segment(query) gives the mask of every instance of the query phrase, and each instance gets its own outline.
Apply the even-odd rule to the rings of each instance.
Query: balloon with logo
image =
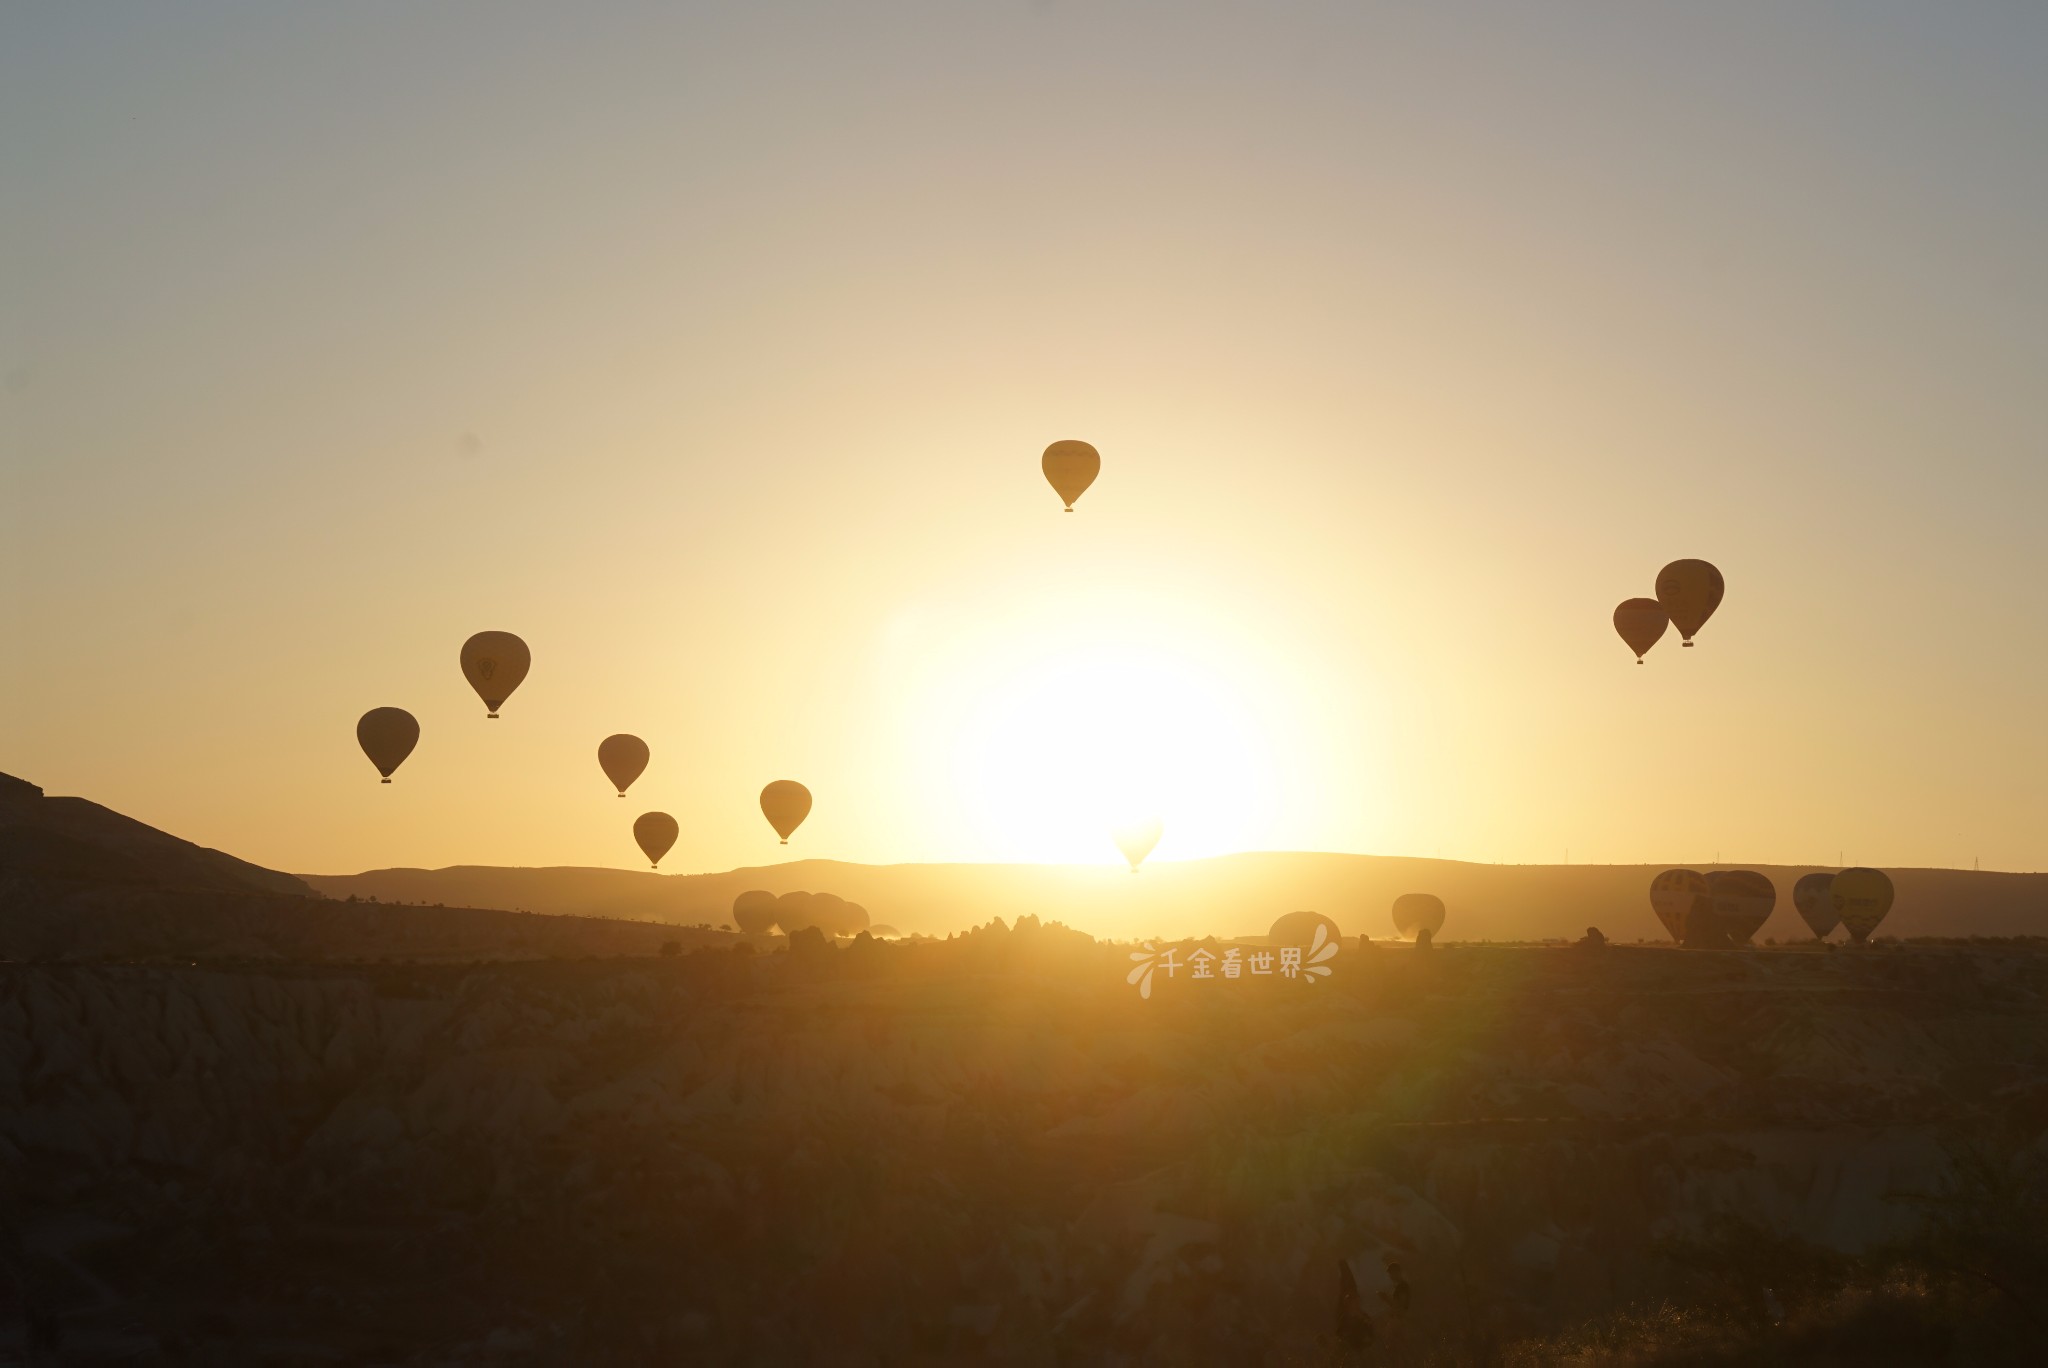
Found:
[[[637,843],[649,859],[653,868],[658,868],[660,859],[672,848],[679,834],[678,824],[671,815],[660,812],[646,812],[634,822],[633,833]]]
[[[1749,942],[1767,921],[1775,906],[1776,894],[1774,886],[1767,876],[1752,870],[1726,870],[1708,874],[1706,892],[1713,914],[1731,941],[1738,945]]]
[[[1042,455],[1042,469],[1045,477],[1065,504],[1065,511],[1072,513],[1074,503],[1096,479],[1100,469],[1100,456],[1096,449],[1086,441],[1062,440],[1049,445]]]
[[[397,707],[379,707],[365,713],[359,720],[356,731],[359,745],[381,775],[383,783],[390,783],[392,774],[414,750],[420,735],[420,726],[411,713]]]
[[[1163,833],[1163,823],[1157,820],[1148,820],[1118,828],[1113,834],[1115,842],[1127,861],[1133,874],[1137,873],[1141,864],[1156,846]]]
[[[1669,618],[1661,604],[1655,599],[1633,598],[1622,602],[1613,612],[1613,624],[1616,631],[1635,654],[1639,665],[1643,663],[1643,657],[1661,638],[1669,624]]]
[[[1725,591],[1725,583],[1720,571],[1705,560],[1685,559],[1670,563],[1659,572],[1656,581],[1656,598],[1680,633],[1683,647],[1691,648],[1694,636],[1720,605]]]
[[[1794,884],[1793,897],[1795,909],[1817,939],[1825,939],[1840,923],[1840,918],[1835,909],[1832,896],[1832,886],[1836,876],[1831,872],[1819,871],[1804,875]]]
[[[789,780],[777,780],[767,785],[761,792],[760,803],[762,811],[780,838],[780,843],[786,845],[789,837],[806,818],[812,806],[812,797],[805,785]]]
[[[475,634],[464,643],[459,655],[462,673],[486,705],[488,718],[498,718],[498,708],[517,688],[526,676],[530,666],[530,653],[524,641],[510,632],[488,631]]]
[[[1392,906],[1392,919],[1397,932],[1402,939],[1415,940],[1420,931],[1427,929],[1433,940],[1441,930],[1446,916],[1445,904],[1438,896],[1425,893],[1411,893],[1398,896]]]
[[[1657,917],[1675,943],[1684,941],[1688,917],[1697,909],[1704,914],[1706,910],[1705,896],[1707,886],[1706,877],[1691,869],[1672,869],[1655,876],[1650,887],[1650,901]]]
[[[649,761],[650,753],[646,743],[639,738],[628,734],[614,734],[604,739],[598,747],[598,760],[602,770],[618,791],[618,796],[623,800],[627,788],[643,773]]]
[[[1890,910],[1894,897],[1893,885],[1888,876],[1877,869],[1858,867],[1844,870],[1836,875],[1831,886],[1831,899],[1842,924],[1856,943],[1864,943]]]

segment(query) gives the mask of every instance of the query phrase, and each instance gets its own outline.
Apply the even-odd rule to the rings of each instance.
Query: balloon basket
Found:
[[[389,777],[384,777],[380,782],[387,785],[393,782]]]

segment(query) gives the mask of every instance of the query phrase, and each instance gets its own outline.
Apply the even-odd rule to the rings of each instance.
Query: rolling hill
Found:
[[[869,865],[818,860],[687,875],[583,867],[386,869],[345,876],[302,875],[308,884],[331,897],[506,907],[532,911],[720,925],[728,920],[733,897],[746,889],[829,891],[865,905],[874,921],[911,933],[944,935],[998,916],[1010,920],[1027,913],[1109,937],[1261,934],[1283,912],[1306,908],[1330,914],[1348,934],[1392,935],[1388,906],[1401,892],[1434,891],[1450,905],[1445,939],[1535,940],[1578,937],[1591,924],[1617,940],[1666,939],[1647,902],[1648,883],[1665,865],[1521,866],[1382,856],[1283,852],[1242,854],[1148,866],[1137,876],[1109,867],[949,864]],[[2048,935],[2048,875],[1925,869],[1891,870],[1899,896],[1882,934],[1901,936]],[[1779,890],[1778,905],[1758,938],[1803,939],[1809,934],[1791,906],[1790,889],[1812,866],[1749,866],[1767,874]]]

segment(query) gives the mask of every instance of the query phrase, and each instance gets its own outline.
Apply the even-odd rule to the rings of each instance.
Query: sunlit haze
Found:
[[[1120,863],[1114,829],[1160,821],[1159,862],[1244,850],[1325,850],[1544,863],[1736,860],[2029,869],[2048,865],[2045,342],[2048,301],[2048,7],[895,4],[18,6],[0,21],[5,582],[0,768],[279,870],[336,873],[386,866],[590,864],[642,868],[631,818],[660,808],[682,827],[665,872],[800,859]],[[1680,556],[1717,563],[1728,597],[1690,651],[1668,638],[1637,668],[1608,615]],[[456,667],[464,638],[490,628],[525,638],[533,672],[492,722]],[[412,711],[423,738],[388,787],[356,748],[355,719],[384,704]],[[1040,451],[1070,437],[1101,450],[1102,475],[1068,515],[1039,472]],[[802,780],[817,806],[785,849],[755,803],[774,778]],[[624,803],[596,768],[596,743],[625,730],[654,754]]]

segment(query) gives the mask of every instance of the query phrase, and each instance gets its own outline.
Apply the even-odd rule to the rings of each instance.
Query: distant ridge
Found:
[[[386,869],[341,876],[304,875],[305,881],[328,896],[510,907],[549,912],[719,925],[728,921],[733,898],[745,889],[830,891],[865,905],[874,919],[908,933],[947,934],[996,916],[1040,915],[1104,937],[1261,934],[1283,912],[1311,908],[1333,917],[1348,935],[1392,936],[1389,907],[1399,893],[1436,892],[1450,907],[1445,940],[1577,938],[1592,924],[1618,940],[1667,940],[1647,901],[1648,882],[1667,865],[1488,865],[1446,860],[1349,854],[1262,852],[1147,865],[1136,877],[1117,867],[992,864],[875,865],[809,860],[715,873],[672,875],[609,868],[457,866],[441,869]],[[2048,935],[2048,875],[1893,868],[1898,898],[1881,936]],[[1756,868],[1774,881],[1779,902],[1757,939],[1809,939],[1789,897],[1794,881],[1817,866],[1723,864],[1690,868]]]

